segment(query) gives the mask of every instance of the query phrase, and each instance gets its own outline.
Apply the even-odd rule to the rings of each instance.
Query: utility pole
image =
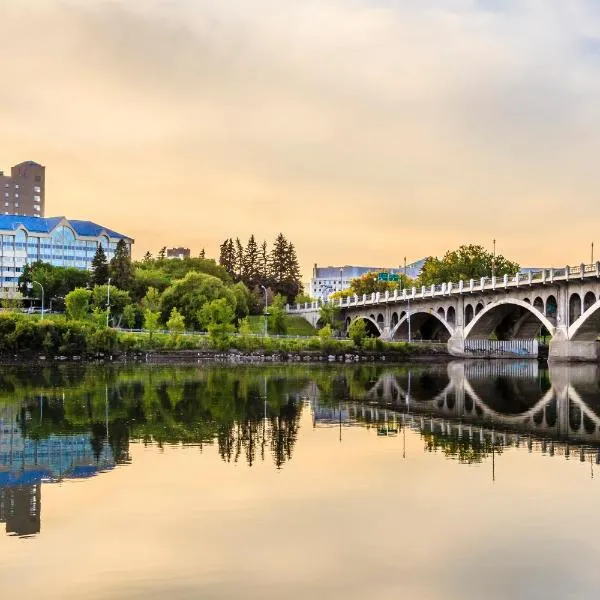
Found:
[[[496,277],[495,276],[495,267],[496,247],[496,239],[493,239],[493,249],[492,268],[492,278]]]

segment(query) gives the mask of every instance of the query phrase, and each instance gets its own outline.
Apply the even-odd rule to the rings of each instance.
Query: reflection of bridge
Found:
[[[486,441],[498,445],[531,445],[540,440],[540,449],[548,448],[551,455],[561,446],[560,452],[570,455],[569,443],[593,445],[599,449],[592,454],[600,461],[600,366],[588,364],[571,367],[564,365],[552,365],[549,372],[539,370],[536,361],[472,361],[468,362],[455,362],[437,369],[389,370],[380,375],[360,397],[352,397],[344,407],[348,410],[348,422],[392,423],[392,428],[408,424],[420,430]]]
[[[576,268],[550,269],[513,277],[487,278],[398,291],[339,299],[338,304],[346,329],[357,319],[364,320],[372,334],[390,340],[422,339],[446,341],[450,352],[455,355],[476,357],[503,354],[531,354],[538,350],[533,342],[544,326],[551,338],[550,358],[596,360],[600,357],[600,346],[596,340],[600,334],[600,262],[593,265],[582,265]],[[315,325],[319,318],[320,302],[288,306],[288,311],[302,316]],[[488,344],[483,342],[494,336],[502,343]]]

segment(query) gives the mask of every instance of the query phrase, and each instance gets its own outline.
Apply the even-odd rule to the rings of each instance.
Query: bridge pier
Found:
[[[550,340],[549,351],[549,360],[559,362],[578,362],[576,361],[596,362],[600,360],[600,343],[596,341],[584,341],[560,339],[556,340]]]
[[[447,342],[447,346],[449,354],[453,356],[461,357],[465,356],[465,348],[463,326],[457,326],[454,332]]]

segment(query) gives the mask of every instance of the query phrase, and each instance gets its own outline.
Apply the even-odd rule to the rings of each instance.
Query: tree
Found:
[[[205,258],[206,260],[206,255],[205,250],[206,249],[202,248],[199,254],[199,258],[204,260]]]
[[[246,317],[249,313],[249,309],[251,301],[251,296],[250,292],[244,283],[239,282],[232,287],[232,288],[236,301],[236,320]]]
[[[160,316],[160,313],[158,312],[146,309],[144,312],[144,329],[148,331],[150,339],[151,340],[154,333],[158,328]]]
[[[227,347],[230,334],[234,332],[235,328],[232,324],[235,314],[234,310],[230,303],[224,298],[220,298],[206,302],[198,312],[197,318],[199,325],[208,331],[210,339],[218,348],[223,349]]]
[[[263,241],[260,247],[258,260],[258,264],[260,283],[267,288],[270,280],[269,267],[269,257],[267,243],[266,241]]]
[[[238,281],[242,280],[244,271],[244,265],[245,261],[244,256],[245,255],[244,250],[239,238],[236,238],[235,242],[234,267],[234,279]]]
[[[100,286],[95,286],[92,291],[92,307],[105,312],[110,308],[110,314],[113,318],[119,324],[124,310],[127,305],[131,303],[131,299],[128,292],[119,289],[114,286],[110,285],[110,307],[107,306],[109,295],[109,285],[102,285]]]
[[[300,270],[294,246],[286,240],[281,232],[277,237],[272,248],[269,259],[269,267],[271,287],[278,293],[284,294],[288,302],[292,302],[295,297],[302,291],[302,286],[300,278]]]
[[[339,323],[340,311],[339,307],[334,305],[331,303],[326,303],[321,306],[320,311],[320,319],[319,319],[324,326],[328,325],[332,328],[339,329]]]
[[[286,300],[284,296],[278,294],[274,298],[273,302],[269,308],[268,329],[272,334],[285,334],[287,331],[287,322],[285,310],[285,306]]]
[[[33,281],[39,282],[43,286],[46,303],[48,306],[52,298],[65,296],[71,291],[80,287],[85,288],[89,284],[90,274],[88,271],[72,267],[62,267],[54,266],[49,263],[39,261],[26,265],[19,280],[19,290],[24,297],[41,298],[41,290],[39,286],[30,287]]]
[[[96,252],[91,264],[92,269],[91,284],[97,286],[106,284],[109,276],[109,268],[104,250],[101,244],[98,244]]]
[[[220,251],[219,264],[232,276],[235,272],[235,252],[233,242],[231,238],[227,238],[220,246]]]
[[[92,293],[91,291],[83,288],[76,288],[76,289],[68,293],[65,298],[66,313],[68,318],[74,320],[84,320],[89,316],[90,308],[90,301]]]
[[[157,260],[162,261],[164,261],[166,258],[166,246],[163,246],[159,251],[157,256]]]
[[[170,316],[166,324],[169,331],[176,336],[182,333],[185,329],[185,322],[184,318],[178,310],[174,307],[171,312]]]
[[[123,312],[123,321],[126,327],[130,329],[135,328],[138,315],[138,310],[135,304],[129,304],[124,307]]]
[[[160,310],[160,302],[161,296],[157,289],[151,286],[148,290],[141,303],[144,309],[156,312]]]
[[[419,285],[436,285],[447,282],[469,281],[471,279],[479,279],[483,277],[491,277],[493,272],[497,277],[501,277],[505,274],[514,275],[519,271],[519,265],[515,262],[510,261],[501,255],[495,256],[480,245],[462,245],[458,249],[446,252],[443,258],[429,257],[425,260],[419,279]]]
[[[111,260],[109,269],[111,277],[111,283],[122,290],[128,290],[131,288],[134,275],[134,271],[131,259],[127,245],[122,238],[117,244],[114,256]]]
[[[176,281],[162,293],[160,304],[163,323],[168,319],[174,306],[183,316],[188,327],[195,328],[199,325],[198,312],[206,303],[219,298],[225,299],[235,314],[236,304],[236,298],[234,292],[219,278],[202,273],[190,272],[182,279]]]
[[[249,237],[244,256],[243,276],[242,278],[244,282],[250,290],[261,283],[261,278],[259,260],[259,249],[253,234]]]
[[[365,339],[367,336],[367,328],[364,319],[357,319],[351,323],[348,332],[349,337],[357,348],[361,348]]]
[[[153,259],[152,255],[149,250],[145,252],[142,262],[145,263],[150,263]]]

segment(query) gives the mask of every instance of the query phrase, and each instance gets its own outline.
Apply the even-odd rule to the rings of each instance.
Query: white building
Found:
[[[315,298],[326,299],[330,294],[347,289],[349,288],[352,280],[370,272],[385,272],[393,274],[405,274],[411,278],[417,277],[425,260],[420,260],[406,266],[406,270],[402,267],[377,267],[355,266],[350,265],[338,266],[318,267],[316,263],[314,265],[312,278],[309,283],[309,293],[310,297]]]

